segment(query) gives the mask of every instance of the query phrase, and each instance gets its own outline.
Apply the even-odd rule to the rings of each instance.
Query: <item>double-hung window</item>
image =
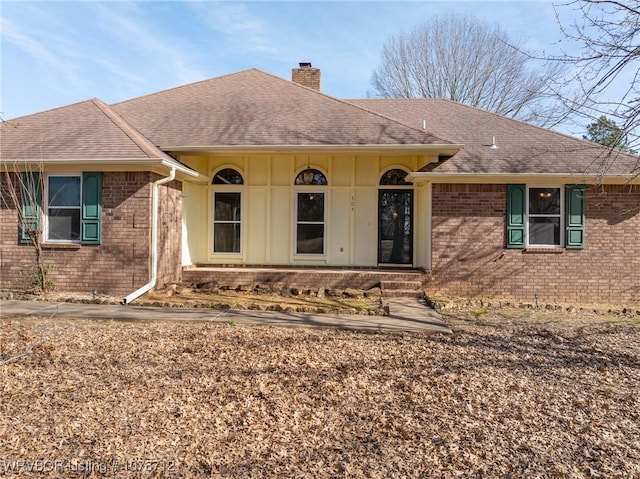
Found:
[[[47,224],[45,238],[50,241],[72,241],[76,242],[80,241],[81,235],[81,202],[82,180],[81,175],[49,175],[47,178],[47,192],[46,196],[47,200]]]
[[[563,236],[562,231],[563,221],[561,208],[562,198],[561,188],[557,187],[528,187],[527,203],[528,205],[527,241],[528,245],[532,246],[551,247],[561,247]]]
[[[214,192],[214,253],[240,253],[241,239],[241,193],[237,192]]]
[[[233,168],[226,168],[217,172],[213,177],[212,184],[215,189],[213,193],[213,253],[237,254],[241,253],[242,211],[242,194],[243,176]]]
[[[507,185],[507,238],[506,243],[508,248],[524,248],[528,247],[541,248],[555,248],[564,247],[572,249],[580,249],[585,247],[585,185],[546,186],[530,186],[518,184]]]

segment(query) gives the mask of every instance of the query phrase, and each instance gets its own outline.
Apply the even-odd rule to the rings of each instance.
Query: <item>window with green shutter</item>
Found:
[[[562,207],[562,189],[558,187],[548,186],[530,186],[527,190],[527,246],[547,248],[555,248],[562,247],[562,226],[563,222]]]
[[[39,172],[23,172],[21,175],[21,206],[20,243],[27,244],[31,243],[30,232],[40,229],[40,221],[42,202],[42,179]]]
[[[522,184],[511,184],[507,186],[507,239],[506,244],[507,248],[517,248],[521,249],[525,247],[525,237],[526,199],[526,185]]]
[[[41,228],[41,221],[44,219],[42,237],[45,242],[69,242],[85,244],[101,244],[102,188],[102,172],[85,172],[81,174],[48,174],[43,182],[39,173],[22,173],[22,220],[20,236],[21,243],[30,243],[29,230]]]
[[[100,244],[101,240],[101,225],[102,203],[102,172],[84,172],[82,178],[82,207],[81,230],[81,242],[84,244]]]
[[[518,248],[533,247],[550,248],[565,247],[569,249],[580,249],[585,247],[585,185],[565,185],[564,192],[560,186],[529,186],[522,184],[509,184],[507,190],[506,248]]]
[[[565,224],[566,232],[565,234],[566,248],[573,249],[581,249],[585,247],[585,185],[566,185],[565,190],[566,212],[566,219]]]

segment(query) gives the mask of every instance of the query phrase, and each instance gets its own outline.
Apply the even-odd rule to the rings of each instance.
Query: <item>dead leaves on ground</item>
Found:
[[[34,353],[0,368],[0,460],[54,460],[104,464],[110,477],[251,477],[640,477],[640,327],[632,324],[606,324],[562,329],[526,323],[454,322],[455,335],[394,334],[236,326],[195,323],[31,322],[3,321],[0,327],[0,354],[4,359],[29,346],[47,326],[56,332],[32,349]],[[67,468],[62,477],[106,477],[100,469],[79,471]],[[22,468],[19,478],[31,474]]]

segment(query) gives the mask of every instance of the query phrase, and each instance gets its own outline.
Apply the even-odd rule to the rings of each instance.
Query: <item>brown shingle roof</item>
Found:
[[[148,159],[174,160],[158,148],[241,146],[290,146],[426,145],[465,144],[464,149],[447,160],[424,166],[423,171],[439,174],[579,174],[626,175],[640,172],[638,157],[611,151],[598,145],[447,100],[427,99],[400,99],[340,100],[255,69],[252,69],[144,96],[109,106],[95,99],[11,120],[1,125],[0,156],[1,160]],[[489,148],[494,136],[498,148]]]
[[[353,104],[386,115],[408,125],[421,127],[426,120],[426,129],[455,143],[463,143],[465,148],[446,161],[428,165],[422,170],[440,174],[470,173],[475,174],[518,174],[523,173],[546,174],[559,174],[622,175],[640,173],[640,164],[638,158],[556,132],[448,100],[438,99],[367,99],[363,100],[347,100]],[[497,148],[490,148],[494,136]]]
[[[285,146],[342,145],[445,144],[450,142],[416,128],[412,128],[383,116],[256,69],[252,69],[199,82],[137,98],[113,105],[114,109],[155,144],[164,149],[180,147],[279,145]]]
[[[108,106],[99,100],[93,99],[67,106],[11,120],[1,124],[0,158],[5,161],[18,160],[45,160],[58,159],[81,160],[146,159],[150,158],[174,161],[165,153],[161,151],[131,127]]]

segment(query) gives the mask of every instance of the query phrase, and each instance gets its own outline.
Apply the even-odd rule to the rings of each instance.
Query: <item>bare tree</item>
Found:
[[[555,5],[557,20],[565,36],[580,48],[575,53],[565,50],[559,55],[550,59],[571,68],[573,73],[566,77],[564,85],[571,84],[575,91],[575,96],[571,99],[563,96],[568,111],[579,115],[588,120],[595,121],[603,115],[611,116],[627,138],[627,147],[637,150],[640,145],[640,86],[638,82],[640,73],[640,0],[571,0]],[[571,17],[571,21],[563,20],[567,15]]]
[[[32,292],[46,292],[49,286],[48,270],[44,262],[43,251],[43,228],[41,219],[42,195],[44,188],[43,164],[28,164],[20,168],[18,164],[9,164],[3,161],[2,163],[4,171],[0,171],[0,205],[10,210],[15,210],[18,218],[20,240],[32,246],[35,256],[35,273],[27,286],[31,287]]]
[[[419,25],[409,34],[390,37],[384,44],[381,56],[381,63],[372,76],[374,96],[386,98],[446,98],[511,117],[545,126],[554,125],[561,115],[560,105],[555,98],[555,91],[548,87],[563,73],[564,66],[557,62],[547,62],[538,60],[524,50],[524,40],[510,38],[504,31],[473,16],[453,14],[442,16],[435,16],[426,23]]]

